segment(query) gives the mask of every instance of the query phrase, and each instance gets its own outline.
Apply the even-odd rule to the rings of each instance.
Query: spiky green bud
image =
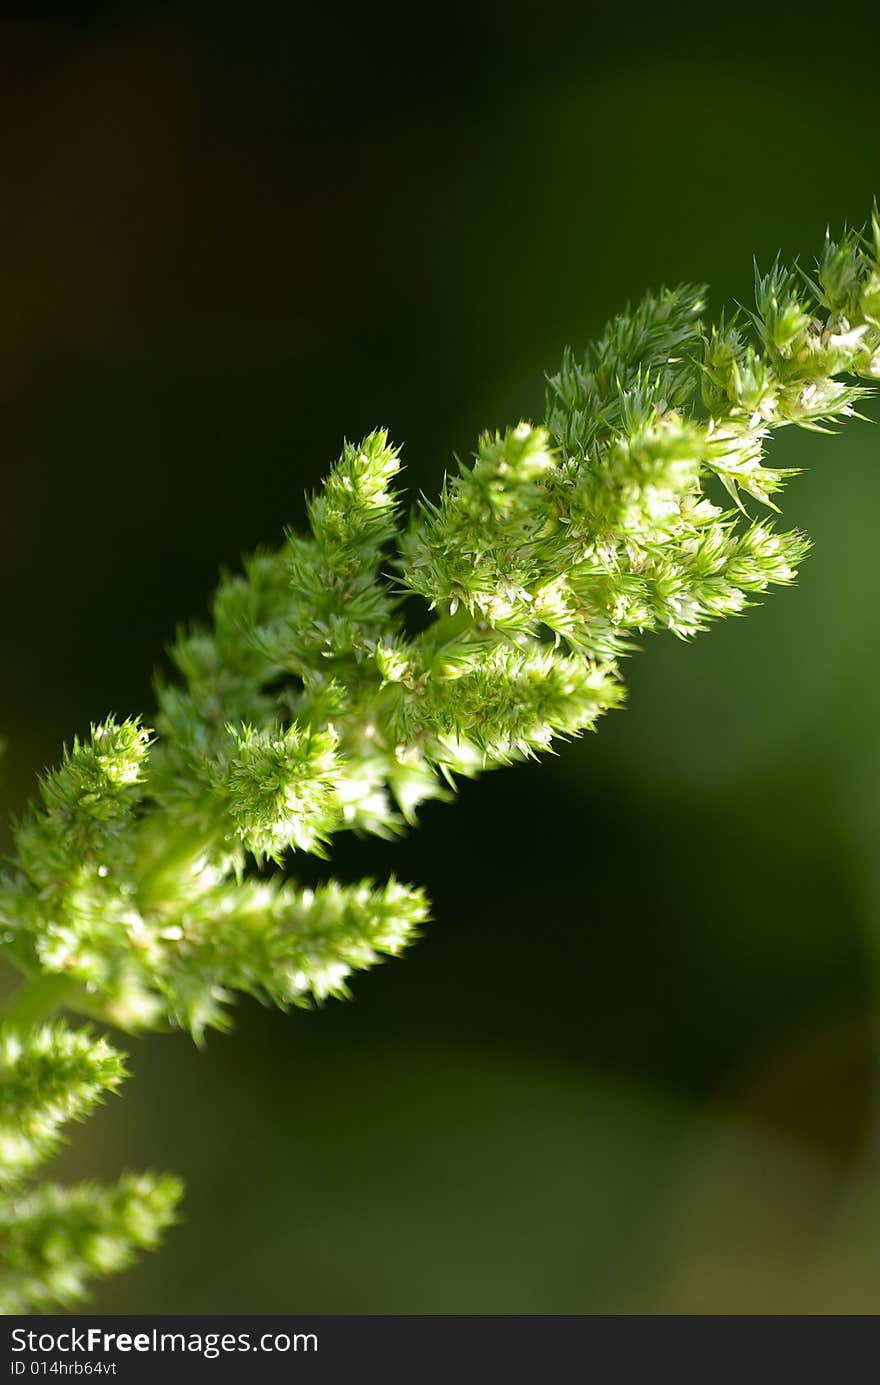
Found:
[[[85,1030],[73,1031],[61,1024],[43,1025],[23,1033],[11,1028],[0,1028],[0,1189],[22,1180],[55,1152],[61,1140],[61,1128],[68,1122],[85,1118],[107,1092],[115,1091],[126,1074],[122,1058],[107,1041]]]
[[[86,1297],[90,1281],[116,1272],[130,1265],[139,1251],[155,1248],[164,1230],[174,1222],[181,1193],[180,1183],[174,1178],[145,1174],[125,1176],[111,1186],[84,1184],[68,1188],[49,1185],[31,1193],[0,1202],[0,1313],[7,1315],[40,1312],[53,1306],[72,1307]]]

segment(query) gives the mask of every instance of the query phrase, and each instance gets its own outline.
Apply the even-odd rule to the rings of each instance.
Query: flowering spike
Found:
[[[61,1128],[69,1121],[82,1119],[99,1103],[105,1093],[115,1091],[125,1075],[123,1059],[105,1040],[85,1030],[73,1031],[60,1024],[39,1026],[22,1034],[11,1028],[0,1029],[0,1188],[19,1182],[56,1151],[61,1141]]]
[[[0,1203],[0,1244],[4,1250],[0,1272],[0,1313],[7,1315],[41,1312],[57,1304],[68,1309],[86,1297],[90,1280],[112,1274],[130,1265],[139,1251],[155,1247],[163,1231],[174,1222],[182,1188],[175,1178],[143,1174],[125,1176],[112,1186],[83,1184],[67,1188],[47,1185],[34,1192]]]
[[[105,721],[41,781],[41,800],[15,828],[16,858],[0,886],[1,944],[21,967],[87,1013],[130,1029],[178,1025],[200,1040],[208,1028],[227,1025],[228,1004],[238,992],[285,1007],[347,994],[348,977],[407,946],[428,916],[423,894],[395,881],[301,889],[274,870],[292,850],[322,854],[343,827],[389,837],[413,821],[422,801],[447,797],[457,778],[548,751],[624,701],[619,662],[643,632],[662,629],[688,639],[716,618],[741,614],[764,590],[792,582],[808,541],[751,513],[777,510],[792,469],[767,465],[767,444],[779,426],[829,429],[849,417],[880,372],[880,228],[875,210],[871,231],[827,238],[812,276],[780,263],[755,274],[755,311],[704,326],[705,290],[687,285],[653,294],[616,317],[582,357],[567,351],[547,386],[546,420],[482,436],[474,460],[446,479],[438,502],[424,500],[402,534],[394,489],[400,457],[382,430],[345,447],[321,490],[307,502],[309,531],[246,560],[242,573],[222,577],[208,626],[181,632],[171,654],[176,673],[158,684],[157,743],[137,721]],[[172,1220],[177,1185],[144,1177],[106,1188],[53,1189],[0,1201],[1,1307],[14,1311],[77,1300],[89,1275],[117,1268]],[[83,1031],[10,1027],[0,1036],[0,1178],[14,1184],[55,1148],[63,1121],[85,1114],[122,1073],[115,1053]]]

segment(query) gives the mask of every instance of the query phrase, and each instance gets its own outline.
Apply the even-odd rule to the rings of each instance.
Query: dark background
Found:
[[[710,281],[714,306],[751,294],[751,257],[813,255],[827,224],[863,220],[879,187],[875,24],[866,11],[628,10],[548,0],[539,6],[482,3],[393,11],[376,7],[98,6],[0,25],[0,114],[3,667],[4,805],[18,811],[63,740],[103,715],[151,708],[150,674],[178,621],[202,614],[219,565],[303,518],[302,500],[348,437],[385,423],[404,445],[409,488],[434,491],[454,452],[467,456],[479,431],[542,412],[542,372],[646,287],[685,278]],[[427,805],[420,831],[398,845],[339,839],[332,867],[342,877],[393,871],[428,886],[437,917],[410,956],[356,980],[354,1004],[285,1016],[242,1006],[236,1032],[197,1052],[183,1035],[128,1042],[134,1076],[124,1094],[78,1132],[58,1176],[111,1175],[123,1167],[173,1167],[188,1179],[186,1218],[160,1254],[97,1293],[102,1312],[283,1312],[876,1311],[880,1307],[876,980],[880,886],[875,849],[880,767],[877,534],[880,434],[853,421],[837,441],[793,430],[775,445],[778,462],[808,468],[789,492],[785,514],[816,540],[798,587],[687,645],[657,636],[629,663],[630,707],[557,758],[464,785],[456,806]]]

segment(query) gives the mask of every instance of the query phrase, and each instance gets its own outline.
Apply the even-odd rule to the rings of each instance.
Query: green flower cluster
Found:
[[[23,1194],[19,1186],[59,1148],[65,1123],[84,1118],[108,1092],[116,1091],[125,1074],[122,1058],[105,1040],[86,1029],[73,1030],[57,1022],[23,1029],[9,1023],[0,1030],[0,1314],[30,1312],[59,1303],[70,1306],[85,1296],[88,1279],[124,1268],[137,1250],[153,1246],[173,1219],[181,1191],[177,1179],[150,1175],[125,1176],[113,1185],[46,1186]]]
[[[89,1279],[118,1272],[131,1264],[137,1252],[156,1247],[164,1230],[173,1222],[182,1189],[175,1178],[127,1174],[111,1187],[87,1184],[63,1188],[51,1184],[0,1204],[0,1312],[4,1315],[39,1312],[58,1304],[72,1306],[86,1297]]]
[[[587,729],[624,698],[618,662],[643,632],[664,629],[689,638],[715,618],[738,614],[771,585],[790,583],[808,544],[803,536],[747,514],[749,502],[773,511],[789,472],[765,464],[772,430],[788,424],[822,429],[848,417],[880,371],[880,229],[875,218],[870,231],[827,240],[812,277],[778,265],[756,280],[755,312],[706,328],[704,290],[687,285],[653,295],[614,319],[582,358],[569,352],[548,383],[546,420],[482,437],[473,463],[446,480],[437,503],[423,500],[405,525],[394,488],[400,457],[382,430],[345,449],[321,491],[308,502],[309,534],[289,534],[278,550],[258,552],[219,584],[209,625],[182,632],[172,652],[174,674],[159,681],[155,737],[136,721],[106,720],[43,778],[40,800],[17,825],[15,862],[0,886],[0,946],[52,1001],[126,1029],[180,1026],[197,1036],[226,1024],[228,1002],[239,992],[285,1007],[345,994],[349,975],[405,948],[428,917],[423,894],[396,881],[302,889],[275,870],[295,851],[325,855],[335,831],[397,834],[426,799],[447,796],[456,779],[531,756]],[[42,1303],[76,1297],[86,1274],[112,1268],[155,1238],[172,1213],[177,1191],[171,1181],[128,1179],[113,1189],[50,1190],[0,1204],[0,1244],[9,1265],[0,1304]],[[86,1032],[31,1027],[27,993],[11,1009],[0,1047],[0,1178],[16,1182],[54,1149],[63,1120],[81,1115],[122,1077],[117,1056]]]

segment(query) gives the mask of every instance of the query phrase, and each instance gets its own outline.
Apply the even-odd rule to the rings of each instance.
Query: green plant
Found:
[[[65,1121],[86,1115],[125,1075],[119,1055],[91,1030],[48,1021],[57,1007],[126,1030],[223,1028],[236,991],[285,1007],[345,995],[348,975],[406,947],[428,917],[424,895],[395,881],[301,889],[279,870],[292,850],[324,855],[338,829],[391,836],[412,822],[421,801],[448,796],[457,777],[515,761],[592,727],[601,713],[623,701],[618,662],[641,632],[663,628],[690,638],[713,618],[740,613],[771,584],[789,583],[808,546],[804,537],[747,514],[749,500],[770,508],[790,473],[764,465],[771,431],[788,423],[819,429],[851,415],[867,387],[839,377],[880,378],[880,232],[876,215],[870,232],[826,240],[813,278],[779,265],[756,279],[756,311],[703,329],[703,289],[686,286],[652,295],[612,321],[582,359],[568,353],[548,383],[546,421],[482,437],[474,462],[446,480],[438,503],[423,501],[402,529],[394,490],[399,455],[382,431],[346,447],[320,493],[308,501],[309,537],[289,534],[280,549],[257,553],[215,592],[212,625],[183,632],[171,652],[177,674],[159,681],[155,735],[137,722],[108,719],[71,747],[41,782],[40,799],[15,826],[15,859],[0,888],[2,950],[28,978],[7,1008],[0,1037],[0,1306],[7,1312],[77,1301],[91,1276],[117,1269],[172,1221],[180,1190],[174,1178],[130,1175],[111,1187],[20,1189],[55,1148]]]

